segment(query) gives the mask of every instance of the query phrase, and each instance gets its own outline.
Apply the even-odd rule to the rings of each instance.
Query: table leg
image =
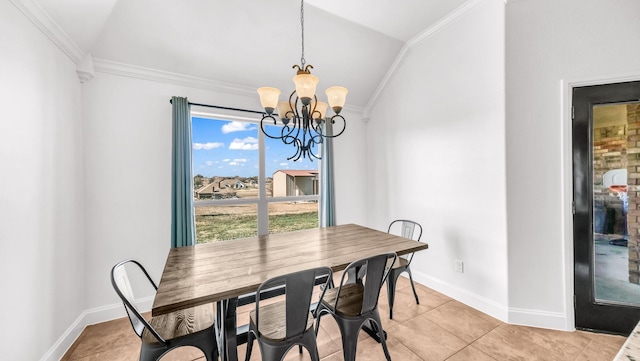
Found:
[[[223,300],[217,302],[217,309],[216,330],[217,334],[220,359],[222,361],[237,361],[238,359],[237,353],[236,324],[236,310],[238,301],[236,297],[231,299]]]

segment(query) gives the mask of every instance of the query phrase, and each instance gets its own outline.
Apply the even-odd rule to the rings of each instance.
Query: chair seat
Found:
[[[206,305],[198,306],[151,318],[149,323],[156,331],[156,332],[166,340],[174,339],[201,331],[213,326],[215,312],[213,304]],[[142,341],[146,343],[158,343],[158,340],[145,328],[142,335]]]
[[[409,262],[407,259],[401,257],[397,257],[397,259],[393,265],[393,269],[403,268],[407,268],[405,267],[408,266]],[[388,269],[389,265],[393,260],[389,260],[387,263],[387,267]]]
[[[280,301],[260,307],[260,329],[261,337],[274,341],[283,341],[286,337],[286,301]],[[309,330],[313,326],[314,322],[313,316],[309,311],[307,321],[307,326],[306,330]],[[250,318],[254,325],[255,323],[255,310],[250,311]]]
[[[364,286],[355,283],[353,284],[347,284],[343,285],[337,305],[337,309],[333,310],[333,305],[335,304],[336,296],[338,292],[338,288],[328,289],[322,302],[331,309],[335,312],[349,316],[355,316],[359,315],[362,309]]]

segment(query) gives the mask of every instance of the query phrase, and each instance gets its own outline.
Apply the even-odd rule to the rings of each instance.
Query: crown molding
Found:
[[[419,44],[447,26],[472,9],[484,0],[468,0],[445,17],[435,24],[407,41],[400,51],[387,71],[365,107],[363,111],[363,120],[368,121],[371,108],[376,102],[378,98],[395,72],[402,64],[411,51],[411,48]]]
[[[44,34],[60,49],[77,65],[80,62],[85,58],[85,54],[82,50],[36,2],[32,0],[9,0],[17,8]]]
[[[446,27],[457,19],[465,14],[479,4],[486,0],[468,0],[434,25],[425,30],[406,42],[411,47],[418,45],[421,42],[430,37],[434,34]]]
[[[118,62],[103,59],[93,58],[93,68],[97,72],[150,81],[215,91],[228,93],[245,96],[256,97],[255,88],[203,78],[176,73]],[[359,106],[345,105],[344,111],[362,113],[364,108]]]
[[[404,61],[410,52],[411,48],[408,43],[405,43],[389,68],[381,80],[377,88],[376,88],[369,101],[364,108],[363,113],[363,119],[366,123],[370,118],[370,110],[373,106],[384,89],[392,76]]]
[[[192,76],[144,67],[102,59],[94,58],[93,61],[95,71],[98,72],[122,76],[131,78],[140,79],[201,89],[211,90],[243,95],[254,95],[255,89],[249,87]]]

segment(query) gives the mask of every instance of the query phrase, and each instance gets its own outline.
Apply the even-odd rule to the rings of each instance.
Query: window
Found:
[[[256,120],[215,116],[201,113],[192,113],[194,194],[196,233],[197,243],[203,243],[255,236],[259,234],[278,233],[318,227],[319,172],[317,160],[301,159],[295,162],[286,159],[296,152],[291,145],[286,145],[279,140],[266,137],[260,130],[260,124]]]

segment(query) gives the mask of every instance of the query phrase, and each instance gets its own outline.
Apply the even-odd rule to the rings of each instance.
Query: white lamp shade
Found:
[[[312,111],[315,105],[315,110],[312,115],[313,119],[324,119],[326,114],[326,111],[328,107],[328,104],[324,102],[319,101],[316,103],[317,102],[312,102],[310,108]]]
[[[279,101],[277,107],[278,114],[281,119],[290,119],[292,115],[292,110],[288,101]]]
[[[314,98],[317,84],[318,84],[319,80],[316,76],[309,74],[297,74],[293,79],[295,85],[296,91],[298,98],[307,100],[306,104],[309,104],[310,99]]]
[[[337,112],[344,107],[346,100],[346,96],[348,92],[346,88],[339,86],[335,86],[328,88],[325,92],[327,96],[329,105]]]
[[[277,107],[278,103],[279,96],[281,92],[279,89],[271,87],[262,87],[256,90],[260,97],[260,102],[265,109],[269,114],[269,108],[272,112]]]

